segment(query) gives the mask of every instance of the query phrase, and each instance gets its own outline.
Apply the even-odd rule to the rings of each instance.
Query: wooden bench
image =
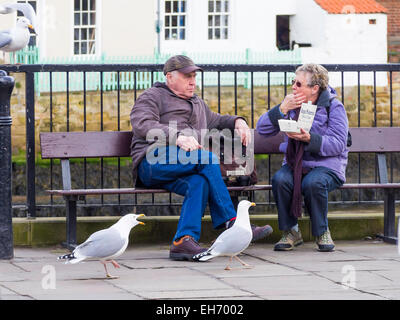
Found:
[[[132,194],[165,193],[169,191],[162,189],[128,188],[90,189],[72,189],[69,158],[129,157],[132,132],[128,131],[104,131],[102,132],[57,132],[40,134],[41,154],[43,159],[60,159],[61,163],[63,190],[47,190],[48,194],[63,196],[66,202],[66,246],[71,249],[76,246],[76,233],[77,201],[89,195]],[[394,190],[400,188],[400,183],[389,183],[386,157],[387,153],[400,152],[400,128],[392,127],[379,128],[350,128],[353,139],[353,144],[350,148],[350,152],[359,153],[376,153],[378,161],[379,183],[346,183],[340,189],[384,189],[384,230],[383,237],[384,241],[393,243],[397,241],[395,229],[395,199]],[[255,133],[255,154],[280,154],[279,145],[283,140],[283,134],[268,138]],[[261,190],[272,190],[271,185],[255,185],[244,187],[228,187],[229,192],[245,192]]]

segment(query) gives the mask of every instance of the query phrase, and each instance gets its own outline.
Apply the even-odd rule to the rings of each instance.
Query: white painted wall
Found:
[[[155,30],[156,10],[155,1],[127,0],[97,0],[97,30],[96,55],[100,55],[104,53],[109,56],[128,56],[153,54],[156,46],[156,34]],[[39,32],[38,40],[40,51],[41,58],[62,57],[69,57],[73,56],[73,0],[38,0],[38,16]],[[0,15],[0,30],[8,29],[15,26],[16,14]],[[0,0],[0,4],[10,3],[10,0]]]
[[[102,51],[109,56],[129,56],[153,54],[156,46],[156,33],[155,29],[156,13],[156,1],[130,0],[102,0],[101,20],[100,31]]]
[[[387,18],[386,14],[329,14],[320,7],[312,0],[299,0],[297,4],[297,14],[291,18],[291,39],[301,43],[312,43],[312,48],[302,48],[302,59],[303,63],[311,62],[323,64],[362,64],[387,63]],[[352,85],[357,84],[357,73],[345,73],[345,85]],[[372,78],[371,73],[366,74],[361,73],[361,84],[372,84]],[[331,84],[340,84],[340,73],[330,73]],[[386,85],[387,81],[386,75],[377,73],[377,85]],[[369,24],[369,19],[376,19],[376,25]]]
[[[276,50],[276,15],[292,15],[296,13],[296,0],[281,0],[272,4],[271,1],[257,0],[230,0],[230,35],[229,39],[219,40],[208,40],[208,24],[207,26],[208,1],[187,0],[187,23],[188,27],[186,40],[164,40],[162,37],[161,48],[161,52],[199,51],[197,52],[228,51],[243,51],[247,48],[259,51],[272,51]],[[164,8],[162,8],[162,17],[164,13]]]

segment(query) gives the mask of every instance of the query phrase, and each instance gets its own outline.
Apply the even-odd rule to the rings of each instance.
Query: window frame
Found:
[[[99,8],[101,3],[100,0],[71,0],[72,14],[72,47],[71,51],[73,56],[80,56],[85,57],[92,56],[96,56],[100,54],[99,41],[99,33],[98,29],[99,23]],[[79,1],[80,5],[79,10],[76,10],[75,1]],[[82,43],[86,43],[86,53],[81,49],[83,48]],[[87,24],[82,24],[84,17],[86,13]],[[76,14],[79,14],[79,24],[76,24]],[[87,1],[87,6],[86,10],[83,10],[84,1]],[[91,43],[94,51],[90,52],[90,43]],[[78,44],[79,51],[80,52],[76,53],[76,46]],[[94,2],[94,9],[90,6]],[[94,24],[92,22],[93,16],[95,21]],[[95,38],[92,41],[90,38],[91,36]],[[86,35],[83,36],[85,31]],[[78,35],[78,38],[75,37]]]
[[[228,0],[207,0],[207,40],[230,40],[231,36],[231,21],[232,17],[231,13],[232,7],[232,1]],[[221,5],[218,12],[218,2]]]
[[[182,41],[187,40],[187,26],[188,0],[164,0],[162,9],[163,15],[164,20],[162,30],[163,30],[162,35],[163,41]],[[167,9],[167,4],[170,3],[170,9],[168,13]],[[173,21],[176,16],[176,26],[173,25]],[[175,34],[178,36],[175,39],[173,36]],[[176,33],[173,33],[173,29],[176,29]],[[177,6],[175,10],[175,2]],[[181,23],[183,19],[183,25]],[[168,37],[166,36],[168,32]]]

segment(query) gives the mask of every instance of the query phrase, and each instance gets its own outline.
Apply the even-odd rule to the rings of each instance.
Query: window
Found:
[[[208,39],[212,40],[215,39],[228,39],[229,33],[228,34],[229,22],[229,0],[222,1],[210,0],[208,2]]]
[[[31,33],[30,39],[28,45],[29,46],[36,46],[37,42],[37,36],[31,29],[30,31],[30,35]],[[36,0],[32,1],[16,1],[19,3],[29,3],[33,8],[36,14],[37,10],[37,5]],[[17,11],[17,18],[24,16],[20,11]]]
[[[165,40],[185,40],[186,34],[186,0],[175,1],[171,1],[167,0],[165,2]]]
[[[285,15],[277,15],[276,18],[276,45],[279,50],[290,50],[290,31],[289,20],[289,16]]]
[[[95,44],[96,40],[96,0],[74,0],[74,54],[78,55],[81,54],[95,54],[96,52]]]

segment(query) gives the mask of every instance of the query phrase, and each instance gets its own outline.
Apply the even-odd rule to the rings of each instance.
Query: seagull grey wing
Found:
[[[36,31],[36,14],[32,6],[28,3],[12,3],[8,4],[5,4],[4,6],[6,10],[13,10],[6,13],[8,13],[17,10],[21,12],[27,19],[29,19],[32,25],[35,29]]]
[[[235,254],[240,252],[247,248],[251,240],[252,235],[251,231],[247,230],[243,228],[236,228],[232,227],[221,234],[214,243],[210,249],[217,254],[226,255]]]
[[[82,256],[89,257],[102,258],[111,256],[120,250],[124,245],[126,240],[122,238],[120,234],[117,230],[113,229],[104,229],[106,230],[101,230],[94,233],[82,244],[78,246],[75,250],[79,252],[79,255],[84,255]]]
[[[4,31],[0,32],[0,48],[1,48],[7,45],[12,41],[12,37],[11,36],[8,32],[9,31]]]

